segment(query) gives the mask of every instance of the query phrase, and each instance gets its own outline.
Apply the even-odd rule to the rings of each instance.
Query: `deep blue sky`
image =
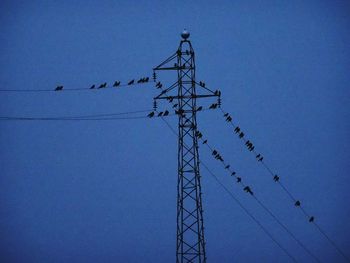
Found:
[[[345,1],[84,1],[0,1],[0,89],[49,89],[61,84],[68,88],[83,88],[106,81],[110,83],[118,78],[123,81],[151,74],[151,69],[177,49],[183,28],[188,28],[196,54],[197,79],[205,81],[211,89],[221,89],[223,96],[223,108],[231,113],[270,165],[281,177],[290,190],[343,250],[350,254],[350,179],[349,175],[350,93],[350,3]],[[159,118],[121,121],[41,122],[0,122],[0,257],[2,262],[175,262],[177,140]],[[203,168],[202,181],[208,262],[290,262],[288,258],[232,200]],[[230,127],[223,122],[220,111],[201,113],[198,117],[200,129],[254,189],[259,197],[322,262],[345,262],[335,250],[290,202],[284,192],[274,184],[267,172],[232,134]],[[152,108],[152,98],[159,92],[150,85],[96,92],[28,93],[0,93],[0,116],[63,116],[121,112]],[[300,262],[312,262],[311,258],[248,196],[233,181],[211,157],[206,148],[201,147],[200,154],[202,159],[245,205]],[[170,117],[169,122],[176,128],[176,117]]]

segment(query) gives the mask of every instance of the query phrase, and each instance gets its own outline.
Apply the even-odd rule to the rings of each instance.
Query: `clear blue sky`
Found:
[[[293,194],[300,199],[306,210],[315,215],[317,222],[342,249],[350,255],[350,179],[349,175],[350,101],[350,5],[347,1],[82,1],[5,1],[0,2],[0,89],[52,89],[61,83],[66,88],[85,88],[104,82],[125,81],[152,74],[152,68],[176,51],[183,28],[188,28],[196,54],[197,80],[204,80],[210,88],[222,90],[223,108],[230,113],[264,156],[266,161],[280,176]],[[0,122],[0,260],[5,262],[175,262],[177,154],[177,140],[160,119],[105,121]],[[292,203],[245,147],[232,133],[232,129],[223,120],[220,111],[200,112],[198,119],[200,130],[253,188],[258,196],[305,245],[324,262],[346,262]],[[203,168],[202,182],[208,262],[290,262],[290,260],[233,201]],[[159,92],[150,84],[129,88],[109,89],[92,92],[0,93],[0,116],[70,116],[152,109],[152,98]],[[205,148],[200,147],[200,157],[239,199],[301,263],[314,261],[230,178]],[[169,122],[176,128],[176,117],[168,117]],[[159,75],[159,79],[170,81],[171,76]]]

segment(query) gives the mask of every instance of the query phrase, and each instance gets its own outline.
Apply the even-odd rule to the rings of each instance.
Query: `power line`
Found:
[[[4,116],[0,116],[0,121],[73,121],[94,120],[119,120],[136,119],[140,119],[149,118],[146,116],[131,116],[119,117],[119,116],[132,114],[149,112],[151,110],[140,110],[136,111],[123,112],[115,113],[99,114],[91,115],[69,116],[46,117],[32,117]]]
[[[55,88],[51,89],[0,89],[0,92],[9,92],[28,93],[33,93],[52,92],[59,93],[69,91],[92,91],[110,89],[118,89],[121,87],[131,87],[133,86],[146,84],[151,82],[148,81],[148,80],[145,82],[136,82],[132,84],[120,84],[117,86],[113,86],[113,83],[112,85],[100,88],[93,85],[94,87],[93,89],[92,86],[87,88],[72,88],[68,89],[64,88],[60,90],[55,90]]]
[[[255,196],[254,197],[258,203],[267,213],[271,215],[278,224],[296,241],[308,254],[318,262],[320,262],[318,258],[298,239],[296,237],[276,216]],[[162,85],[159,81],[156,85],[156,87],[161,89],[163,94],[167,93],[169,89],[164,89],[163,90]],[[238,177],[235,172],[233,173],[234,172],[230,173],[233,175],[237,178],[245,190],[245,186],[246,187],[241,180],[242,179]],[[205,83],[201,82],[200,83],[194,82],[198,85],[206,89],[208,89],[205,87]],[[209,109],[213,109],[218,108],[216,107],[219,106],[219,102],[218,104],[213,104]],[[202,138],[202,134],[198,131],[197,130],[196,136],[200,139]],[[206,143],[204,143],[208,146],[213,153],[213,150],[207,142],[205,139]],[[221,156],[217,159],[221,159],[224,164],[224,161]],[[178,111],[179,115],[181,113],[181,109],[179,109]],[[174,105],[171,99],[170,103]],[[217,92],[219,96],[220,96],[220,92]],[[213,105],[217,105],[218,106],[212,107]],[[170,86],[173,88],[174,84]],[[224,166],[226,166],[225,163]],[[156,97],[157,98],[160,96]]]
[[[208,139],[204,139],[202,133],[198,131],[197,136],[197,137],[203,141],[203,142],[212,153],[213,156],[214,154],[215,159],[219,160],[222,164],[225,170],[227,170],[231,176],[235,177],[238,183],[242,186],[243,190],[251,194],[252,196],[259,205],[278,223],[305,251],[308,254],[318,262],[320,262],[320,260],[301,242],[289,229],[286,225],[282,223],[274,213],[259,199],[257,197],[253,192],[251,188],[244,183],[241,177],[240,178],[236,172],[237,171],[232,170],[230,165],[224,160],[223,156],[220,155],[219,151],[215,150],[214,148],[209,145]]]
[[[296,198],[294,196],[288,189],[280,180],[280,176],[273,172],[273,171],[263,158],[265,158],[261,154],[256,151],[251,141],[245,138],[245,134],[241,130],[239,126],[234,124],[233,120],[227,112],[220,108],[221,112],[226,116],[226,120],[231,126],[235,128],[235,132],[239,134],[239,138],[247,145],[249,143],[251,144],[247,146],[249,151],[253,152],[258,160],[272,176],[274,181],[279,185],[294,203],[295,206],[300,208],[302,212],[308,219],[310,223],[313,223],[318,231],[322,234],[337,251],[346,261],[350,262],[350,260],[348,257],[340,248],[326,233],[314,220],[314,216],[311,216],[301,205],[300,201]]]
[[[283,247],[281,243],[277,241],[269,231],[262,224],[238,199],[218,178],[208,167],[201,159],[200,162],[204,168],[208,171],[211,176],[213,176],[216,181],[229,195],[243,210],[263,231],[290,259],[294,262],[298,261],[289,253],[287,249]],[[172,132],[174,135],[178,137],[178,135],[174,129],[164,118],[165,117],[161,117],[162,120],[166,125]]]

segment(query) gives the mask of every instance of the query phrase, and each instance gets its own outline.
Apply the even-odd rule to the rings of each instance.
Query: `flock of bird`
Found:
[[[234,127],[234,133],[237,134],[238,138],[245,140],[245,145],[249,151],[254,152],[256,158],[258,162],[262,162],[264,158],[261,153],[256,153],[254,144],[249,140],[244,139],[245,134],[244,133],[239,126],[235,126],[233,123],[233,118],[228,113],[224,113],[223,117],[224,117],[227,122],[231,123]],[[147,115],[150,118],[155,117],[169,116],[169,111],[167,110],[163,112],[157,112],[156,109]],[[221,154],[216,150],[212,148],[212,156],[217,160],[223,163],[225,162]],[[178,103],[172,105],[175,110],[175,114],[185,116],[184,110],[178,108]],[[159,80],[155,85],[157,89],[162,89],[161,96],[169,91],[163,88],[162,90],[163,84]],[[255,195],[254,194],[250,186],[243,185],[243,190],[251,195]],[[242,178],[236,175],[236,171],[230,171],[231,175],[236,177],[237,183],[242,183]],[[209,109],[215,109],[220,108],[219,103],[214,103],[209,106]],[[201,132],[197,131],[195,134],[198,139],[202,139],[203,136]],[[301,202],[297,199],[294,204],[297,208],[301,206]],[[166,98],[169,102],[173,102],[174,97],[169,96]],[[275,175],[273,179],[275,182],[279,182],[279,176]],[[200,80],[199,85],[204,88],[206,84]],[[314,216],[309,217],[309,222],[314,222]],[[204,107],[200,106],[195,111],[201,111]],[[230,170],[230,165],[226,165],[225,164],[225,169]],[[220,95],[220,91],[215,91],[214,95]],[[203,144],[207,144],[209,140],[203,140]]]
[[[112,87],[127,86],[133,85],[137,83],[138,84],[145,83],[149,82],[149,77],[142,77],[135,82],[135,79],[130,80],[127,84],[121,85],[121,81],[118,81],[118,80],[113,83]],[[91,85],[89,89],[100,89],[107,88],[107,82],[105,82],[98,85],[95,84]],[[56,91],[60,91],[64,90],[64,88],[61,84],[54,89]]]

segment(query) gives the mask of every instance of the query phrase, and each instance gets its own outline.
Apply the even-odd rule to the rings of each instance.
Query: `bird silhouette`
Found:
[[[155,114],[156,113],[152,112],[147,115],[149,118],[152,118]]]
[[[225,168],[225,169],[229,169],[230,167],[230,165],[226,165]]]
[[[314,218],[315,220],[314,216],[311,216],[309,220],[309,222],[314,222]]]
[[[244,137],[244,133],[242,132],[240,132],[239,137],[239,138],[243,138]]]
[[[128,85],[130,85],[134,84],[134,79],[130,81],[129,80]]]
[[[63,86],[57,86],[55,89],[55,91],[59,91],[63,90]]]
[[[179,105],[177,104],[175,104],[174,103],[173,108],[175,108]]]
[[[242,179],[240,178],[242,177],[237,177],[237,183],[240,183]]]
[[[219,104],[215,103],[213,104],[208,108],[211,109],[216,109],[218,105]]]
[[[159,112],[158,117],[161,117],[163,114],[163,112]]]
[[[98,89],[105,88],[106,88],[107,84],[106,82],[102,84],[98,87]]]
[[[244,191],[252,195],[253,195],[253,193],[249,186],[245,186],[247,187],[244,187]]]
[[[238,125],[234,130],[235,134],[236,133],[240,132],[240,129]]]
[[[204,139],[203,144],[206,144],[207,142],[207,140],[205,140]]]
[[[280,179],[278,175],[275,175],[273,179],[274,179],[275,182],[278,182],[279,180]]]
[[[197,111],[200,111],[204,108],[201,106],[197,108]]]
[[[95,88],[95,84],[91,86],[90,89],[94,89]]]
[[[163,115],[164,116],[168,116],[169,115],[169,111],[167,110],[166,109]]]
[[[113,85],[113,87],[118,87],[120,85],[120,81],[115,81]]]
[[[234,170],[231,174],[231,176],[234,176],[236,173]]]
[[[301,203],[298,199],[295,203],[295,206],[299,207],[301,204]]]

